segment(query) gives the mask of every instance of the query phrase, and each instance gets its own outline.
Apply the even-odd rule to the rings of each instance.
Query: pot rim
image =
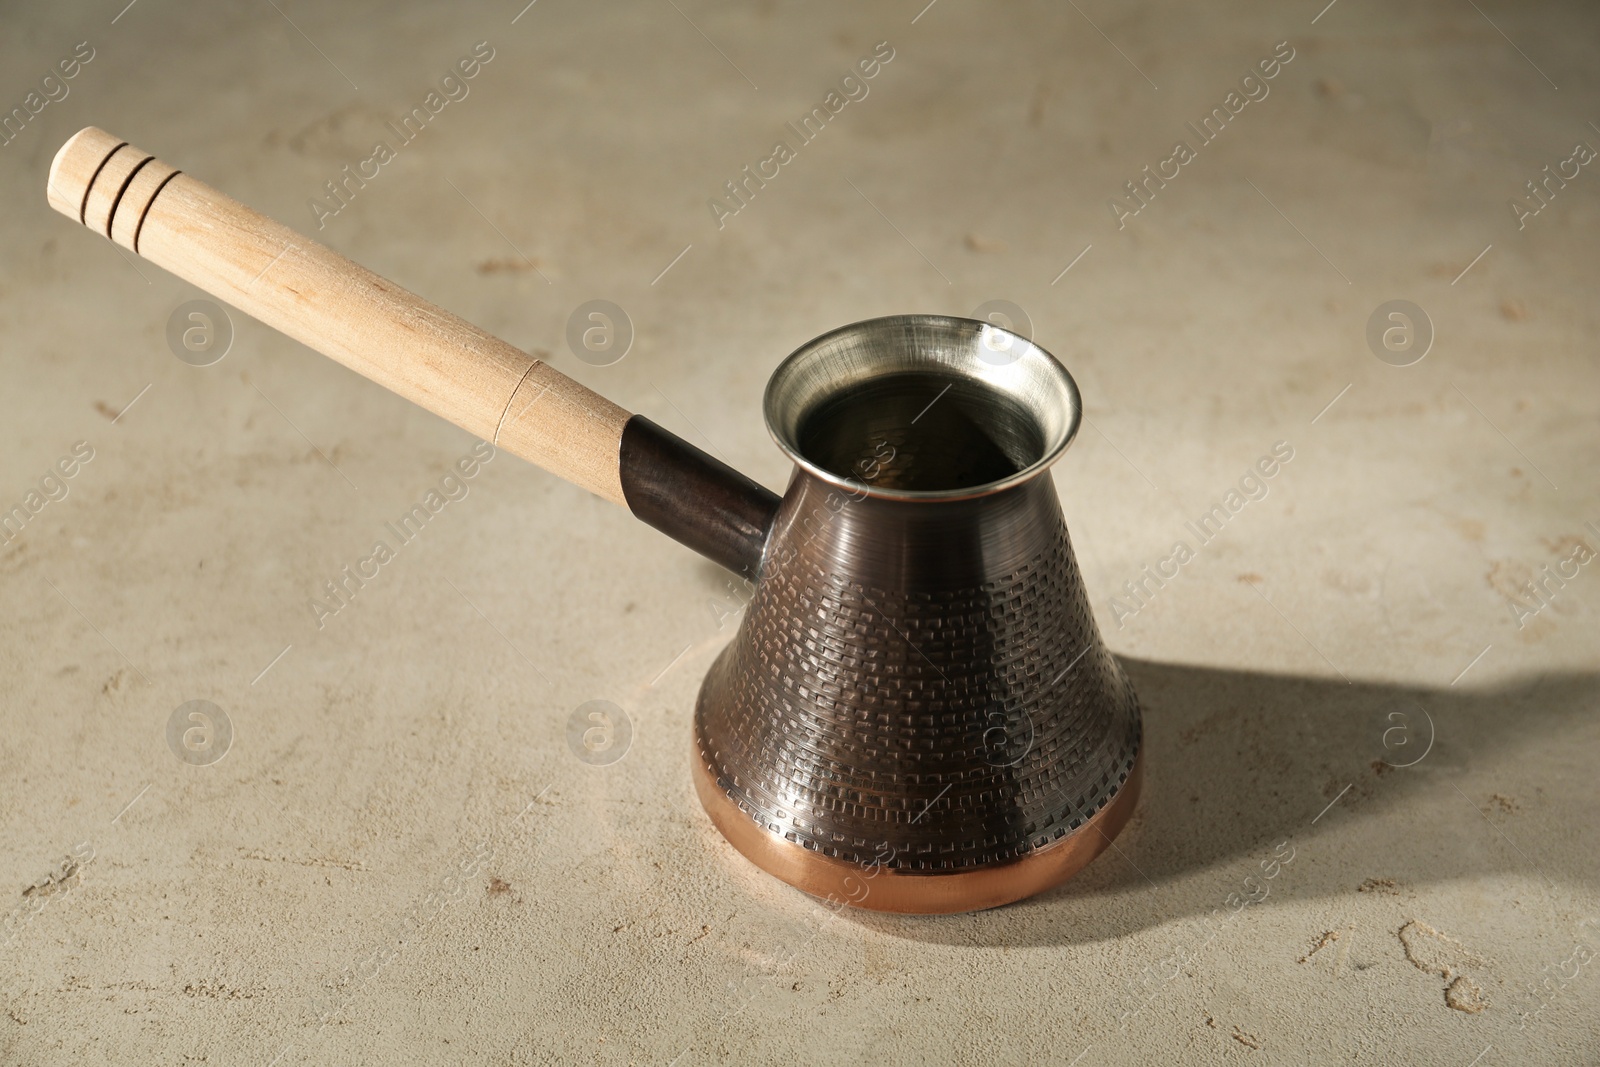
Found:
[[[1073,377],[1055,357],[1028,338],[988,322],[945,315],[909,314],[866,319],[831,330],[796,349],[775,369],[766,386],[762,408],[770,435],[795,464],[816,478],[857,495],[892,500],[931,502],[966,500],[990,495],[1024,484],[1046,471],[1071,445],[1082,422],[1082,400]],[[872,379],[916,371],[931,371],[964,379],[1014,400],[1035,423],[1045,441],[1040,456],[1012,475],[982,484],[935,490],[913,490],[879,487],[829,471],[804,454],[797,441],[801,424],[821,404]]]

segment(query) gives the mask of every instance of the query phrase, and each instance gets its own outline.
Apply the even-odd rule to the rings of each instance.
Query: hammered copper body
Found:
[[[845,327],[804,347],[779,368],[766,394],[769,428],[798,466],[773,522],[746,618],[702,686],[695,717],[696,787],[711,818],[739,850],[765,870],[809,892],[868,909],[926,913],[987,908],[1031,895],[1068,877],[1106,846],[1130,814],[1137,795],[1141,721],[1133,689],[1097,632],[1048,468],[1070,442],[1080,419],[1078,393],[1060,363],[1026,340],[972,320],[903,315]],[[952,439],[966,456],[994,447],[1011,473],[976,486],[950,474]],[[887,399],[910,383],[926,392],[943,383],[930,408]],[[945,428],[920,435],[914,424],[944,404]],[[842,400],[847,410],[817,430],[818,417]],[[841,474],[845,459],[875,456]],[[978,449],[961,434],[976,427]]]

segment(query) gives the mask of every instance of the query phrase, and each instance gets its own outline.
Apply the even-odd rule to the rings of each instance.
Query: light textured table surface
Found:
[[[0,553],[0,1062],[21,1064],[648,1063],[1595,1063],[1600,1052],[1600,868],[1597,839],[1600,378],[1594,353],[1600,187],[1574,146],[1596,146],[1598,12],[1577,3],[1279,4],[672,4],[256,4],[115,3],[0,7],[0,108],[23,108],[0,155],[0,508],[29,512]],[[788,473],[759,420],[764,378],[800,342],[857,318],[1013,301],[1082,386],[1088,422],[1055,475],[1104,637],[1126,663],[1146,706],[1147,792],[1119,844],[1061,890],[994,912],[932,920],[834,913],[753,868],[715,834],[689,786],[689,723],[698,680],[738,620],[726,575],[606,503],[500,455],[339,612],[319,620],[312,599],[473,448],[472,438],[236,313],[227,357],[195,368],[168,351],[168,315],[200,293],[45,208],[45,174],[56,147],[85,124],[104,127],[530,351],[777,488]],[[708,206],[882,41],[894,57],[735,214]],[[335,214],[308,206],[482,42],[494,57]],[[1137,602],[1125,592],[1281,441],[1293,456],[1170,581]],[[625,308],[635,338],[619,363],[589,367],[566,346],[568,315],[592,298]],[[633,737],[622,760],[593,767],[568,746],[569,717],[590,699],[623,708]],[[211,700],[232,724],[225,759],[193,766],[168,747],[174,709]],[[1424,309],[1434,336],[1424,358],[1376,357],[1366,337],[1375,308],[1401,298]],[[1190,131],[1282,43],[1290,55],[1208,144]],[[1193,154],[1135,215],[1107,205],[1182,140]],[[84,41],[74,78],[42,83]]]

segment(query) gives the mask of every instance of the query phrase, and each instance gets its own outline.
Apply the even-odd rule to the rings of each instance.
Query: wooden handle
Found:
[[[619,470],[619,451],[628,412],[521,351],[96,127],[84,128],[58,151],[49,175],[48,198],[52,207],[235,307],[474,434],[604,498],[627,506]]]

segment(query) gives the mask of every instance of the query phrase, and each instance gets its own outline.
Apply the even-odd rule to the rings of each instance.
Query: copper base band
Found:
[[[714,775],[696,751],[692,757],[695,791],[712,822],[733,847],[762,870],[807,893],[837,903],[875,911],[911,914],[946,914],[994,908],[1029,897],[1066,881],[1108,847],[1130,818],[1137,803],[1142,777],[1142,751],[1136,757],[1128,777],[1111,800],[1084,825],[1055,843],[1009,863],[948,874],[909,874],[886,867],[870,868],[823,855],[783,839],[761,828],[718,788]]]

